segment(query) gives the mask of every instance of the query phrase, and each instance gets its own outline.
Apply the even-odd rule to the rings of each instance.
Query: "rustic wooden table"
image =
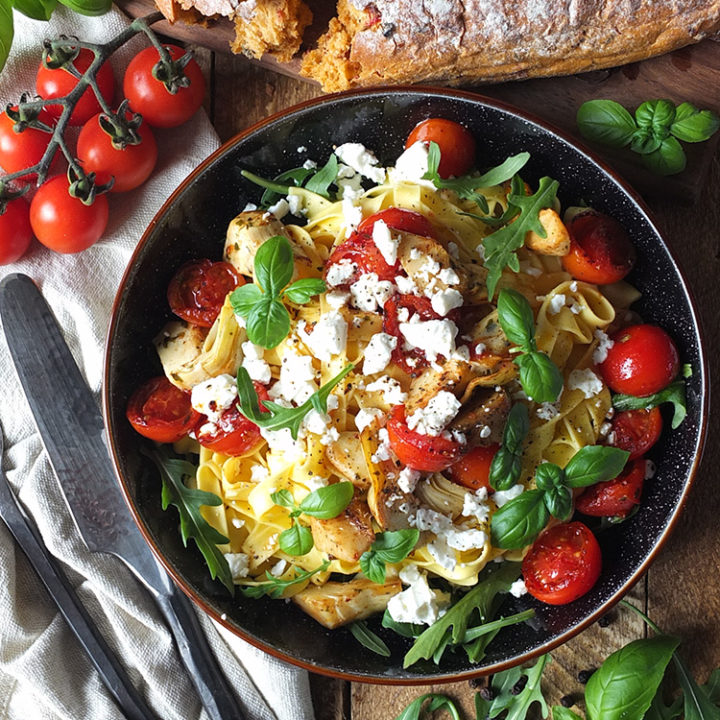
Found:
[[[720,441],[715,437],[712,420],[705,454],[685,510],[675,530],[649,572],[631,591],[630,598],[649,613],[664,630],[683,638],[682,650],[696,676],[704,681],[713,668],[720,666],[720,549],[718,471],[720,464]],[[720,320],[720,163],[716,153],[697,198],[691,205],[672,205],[666,200],[651,202],[657,221],[678,259],[698,303],[712,375],[720,370]],[[209,81],[206,108],[222,141],[273,113],[320,94],[319,88],[263,69],[241,58],[197,48],[196,52]],[[556,651],[546,675],[548,695],[553,704],[568,693],[583,695],[577,676],[579,670],[595,667],[611,652],[645,633],[642,623],[628,612],[617,608],[611,612],[612,622],[606,627],[593,626]],[[319,676],[312,676],[317,720],[391,720],[413,699],[430,688],[376,686],[358,683],[347,683]],[[466,718],[474,718],[473,699],[475,691],[467,682],[431,688],[451,695],[464,708]],[[707,105],[718,108],[718,85],[707,87],[715,96]],[[716,387],[712,404],[720,403],[720,391]],[[501,96],[502,88],[492,92]]]

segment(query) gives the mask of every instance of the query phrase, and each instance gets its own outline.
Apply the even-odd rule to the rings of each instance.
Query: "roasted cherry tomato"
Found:
[[[184,264],[170,282],[167,294],[169,304],[173,312],[182,319],[190,323],[204,327],[211,327],[221,310],[227,294],[245,282],[233,266],[225,262],[214,262],[208,259],[197,260]]]
[[[576,521],[555,526],[543,532],[535,542],[524,559],[522,565],[522,573],[528,592],[537,599],[548,604],[555,605],[570,603],[585,594],[593,587],[600,575],[602,562],[600,547],[592,532],[582,523]]]
[[[54,251],[62,253],[75,253],[86,249],[99,240],[106,228],[109,216],[108,203],[105,194],[97,195],[91,205],[85,205],[78,199],[69,195],[69,183],[67,177],[61,175],[55,177],[41,185],[32,200],[30,208],[30,220],[33,232],[39,241]]]
[[[237,402],[233,404],[223,412],[217,424],[209,423],[206,417],[202,415],[195,432],[197,440],[200,444],[214,452],[219,452],[232,456],[242,456],[257,446],[262,439],[259,427],[240,413],[237,407]],[[253,382],[260,401],[270,399],[264,386],[257,382]],[[260,408],[264,409],[261,401]]]
[[[662,416],[658,407],[647,410],[643,409],[626,411],[616,414],[612,421],[613,445],[623,450],[630,452],[629,460],[634,460],[644,455],[658,440],[662,431]]]
[[[161,58],[157,48],[149,47],[137,54],[130,62],[125,73],[123,84],[123,90],[132,110],[142,115],[145,121],[154,127],[175,127],[187,121],[201,106],[205,92],[205,82],[200,68],[196,61],[192,58],[182,70],[191,83],[187,86],[179,88],[175,94],[171,94],[162,82],[153,76],[153,68]],[[174,45],[165,45],[172,59],[176,60],[186,54],[183,49]]]
[[[441,155],[438,171],[439,175],[444,178],[463,175],[468,172],[473,165],[475,160],[476,143],[472,133],[462,125],[453,121],[442,118],[431,118],[417,124],[407,138],[405,147],[408,148],[418,141],[429,143],[434,142],[438,144]]]
[[[27,251],[33,236],[29,215],[29,204],[21,197],[8,202],[4,212],[0,216],[0,265],[14,263]]]
[[[399,405],[393,408],[387,423],[387,427],[390,445],[392,449],[403,464],[416,470],[427,472],[435,472],[443,470],[451,465],[459,458],[463,451],[463,445],[456,441],[442,436],[431,436],[422,434],[410,429],[406,422],[404,406]]]
[[[78,138],[77,156],[85,172],[95,172],[98,184],[108,183],[112,175],[115,180],[110,192],[122,192],[131,190],[141,185],[151,174],[157,160],[157,147],[154,136],[149,126],[143,122],[137,130],[142,142],[136,145],[128,145],[122,149],[114,147],[112,137],[104,131],[99,122],[101,113],[90,119],[83,127]]]
[[[134,392],[129,401],[126,412],[127,419],[136,431],[142,435],[157,442],[166,443],[176,442],[184,437],[195,427],[202,416],[192,408],[190,395],[173,385],[164,375],[147,381]]]
[[[1,112],[0,117],[0,166],[8,173],[14,173],[35,165],[40,161],[51,139],[50,133],[27,126],[22,132],[14,132],[15,123],[5,112]],[[51,128],[54,124],[54,119],[46,110],[41,110],[37,119]]]
[[[41,64],[36,77],[36,92],[43,98],[49,99],[62,97],[70,93],[77,85],[77,78],[64,68],[50,69]],[[71,125],[81,125],[88,121],[92,116],[101,111],[100,105],[92,89],[87,87],[74,108],[69,121]],[[107,102],[112,102],[115,84],[112,68],[109,62],[104,62],[98,71],[96,81],[102,95]],[[72,64],[81,75],[91,64],[95,56],[91,50],[82,48]],[[45,107],[54,118],[59,118],[64,108],[60,105],[49,105]]]
[[[590,209],[576,215],[567,225],[571,238],[570,253],[562,258],[562,263],[565,270],[578,280],[598,284],[610,284],[622,280],[630,271],[635,263],[636,253],[625,228],[613,218]]]
[[[600,364],[599,368],[605,382],[614,392],[642,397],[658,392],[668,385],[677,375],[679,367],[679,358],[677,349],[672,339],[664,330],[654,325],[642,324],[627,327],[614,333],[611,338],[614,344],[609,348],[606,359]]]
[[[576,509],[586,515],[598,517],[625,517],[634,506],[640,503],[642,488],[645,476],[646,463],[643,458],[638,458],[624,468],[621,474],[611,480],[588,487],[576,500]]]
[[[432,237],[434,233],[433,227],[428,219],[423,215],[417,212],[401,208],[391,207],[378,212],[366,218],[359,224],[357,229],[358,233],[372,235],[374,225],[376,221],[381,220],[390,228],[400,231],[406,232],[426,237]]]
[[[446,475],[455,483],[476,491],[482,488],[489,488],[489,474],[492,461],[500,446],[495,444],[488,446],[479,446],[472,449],[449,467],[446,471]]]
[[[391,266],[387,263],[369,233],[356,231],[333,250],[325,266],[324,276],[327,277],[329,269],[334,265],[344,261],[357,264],[358,270],[340,286],[348,286],[355,282],[361,274],[376,273],[379,280],[392,281],[398,274],[404,274],[399,261]]]

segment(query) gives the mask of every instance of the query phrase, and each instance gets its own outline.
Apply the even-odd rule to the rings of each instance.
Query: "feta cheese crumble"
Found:
[[[249,556],[243,553],[224,553],[224,556],[227,562],[234,582],[236,582],[242,578],[247,577],[249,570]]]
[[[527,589],[523,579],[521,578],[512,583],[509,590],[510,594],[515,597],[519,598],[527,594]]]
[[[360,143],[351,143],[345,143],[337,147],[334,152],[340,160],[358,173],[378,184],[384,182],[386,173],[384,168],[378,166],[378,160],[374,154]]]
[[[506,503],[522,494],[524,487],[522,484],[516,484],[507,490],[503,491],[500,490],[493,493],[492,498],[498,508],[503,507]]]
[[[441,612],[449,603],[449,596],[441,591],[434,590],[429,587],[426,575],[420,572],[416,566],[410,565],[400,570],[400,580],[409,587],[390,598],[387,608],[391,617],[397,622],[431,625],[437,620]]]
[[[613,347],[615,343],[609,337],[606,333],[599,329],[594,330],[594,336],[599,341],[593,353],[593,361],[595,364],[599,364],[605,361],[607,357],[609,349]]]
[[[195,385],[191,390],[191,405],[198,412],[207,416],[210,423],[218,423],[224,410],[230,407],[237,397],[237,386],[235,378],[228,374],[222,374]]]
[[[458,290],[452,289],[446,289],[435,292],[431,297],[431,305],[434,311],[439,315],[444,317],[453,309],[461,306],[464,302],[462,294]]]
[[[312,333],[308,334],[305,329],[307,324],[302,320],[298,325],[298,334],[315,357],[325,362],[329,362],[333,355],[337,355],[345,351],[348,332],[348,324],[344,317],[337,311],[333,310],[321,316],[314,327]]]
[[[377,422],[381,422],[385,416],[382,410],[375,408],[361,408],[355,417],[355,422],[357,429],[361,432],[366,428]]]
[[[358,309],[372,312],[379,308],[382,309],[385,303],[392,295],[395,289],[393,283],[389,281],[380,281],[377,274],[373,272],[362,274],[357,281],[350,286],[351,300],[351,304]]]
[[[327,270],[325,279],[328,286],[334,287],[345,284],[351,279],[358,269],[356,264],[345,259],[337,263],[331,264]]]
[[[457,326],[449,319],[422,321],[417,314],[412,316],[409,322],[399,322],[399,328],[401,333],[410,347],[421,349],[429,362],[434,362],[440,354],[448,359],[455,350],[455,338],[458,332]]]
[[[381,332],[372,336],[364,351],[363,370],[364,375],[371,375],[383,371],[387,366],[390,361],[393,351],[397,345],[397,338],[387,333]]]
[[[563,307],[565,306],[566,302],[566,296],[560,293],[555,295],[551,298],[548,306],[550,314],[558,314]]]
[[[410,494],[414,492],[417,483],[421,476],[420,472],[412,468],[406,467],[399,474],[397,483],[398,487],[402,492]]]
[[[452,393],[443,390],[431,398],[427,405],[423,408],[419,408],[406,418],[408,428],[424,435],[439,436],[456,415],[461,406],[460,402]]]
[[[264,359],[264,348],[249,341],[242,343],[243,359],[241,366],[246,369],[251,379],[264,384],[270,383],[271,378],[271,370],[269,365]]]
[[[388,265],[393,266],[397,261],[397,257],[399,242],[399,237],[393,237],[387,224],[382,220],[377,220],[373,226],[372,239],[377,248]]]
[[[428,149],[424,142],[418,141],[405,150],[397,159],[395,167],[388,169],[388,176],[391,181],[395,183],[404,182],[412,182],[434,188],[433,182],[423,179],[423,175],[428,172]]]
[[[586,399],[588,399],[601,392],[604,386],[601,380],[590,368],[582,370],[573,370],[568,379],[568,388],[571,390],[577,389],[581,391]]]
[[[385,374],[365,387],[368,392],[381,392],[385,403],[389,405],[396,405],[403,404],[407,398],[407,393],[403,391],[399,381]]]

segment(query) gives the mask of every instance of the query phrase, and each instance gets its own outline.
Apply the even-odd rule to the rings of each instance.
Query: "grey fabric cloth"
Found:
[[[84,604],[159,718],[186,720],[207,717],[174,648],[173,641],[153,601],[122,563],[112,556],[88,553],[68,514],[31,419],[4,342],[0,338],[0,415],[7,447],[2,466],[25,507],[36,522],[49,549],[60,560]],[[104,344],[112,302],[122,273],[143,230],[172,190],[220,143],[206,116],[202,111],[183,127],[157,132],[159,164],[150,180],[136,191],[111,196],[110,224],[101,242],[79,255],[57,255],[35,243],[27,256],[14,265],[0,268],[0,276],[10,272],[25,272],[38,283],[54,311],[87,382],[99,397]],[[0,523],[0,717],[4,720],[119,720],[122,716],[95,671],[4,525]],[[200,612],[206,635],[229,679],[248,711],[248,720],[307,720],[313,717],[307,673],[271,658],[216,625]],[[100,18],[78,17],[60,6],[50,23],[36,22],[16,14],[16,36],[10,60],[0,76],[0,98],[3,103],[17,100],[23,91],[33,91],[42,38],[63,33],[98,42],[106,41],[128,23],[117,9]],[[138,38],[117,53],[113,60],[119,87],[126,62],[145,42]]]

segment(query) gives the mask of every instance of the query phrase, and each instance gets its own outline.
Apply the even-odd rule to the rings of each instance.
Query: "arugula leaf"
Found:
[[[703,688],[699,686],[690,673],[685,663],[678,653],[674,652],[672,657],[679,683],[683,691],[683,708],[684,720],[720,720],[720,709],[713,702]]]
[[[26,16],[36,20],[45,21],[49,20],[54,10],[57,6],[58,0],[13,0],[12,4],[14,8]]]
[[[558,368],[546,353],[538,351],[534,351],[518,355],[513,359],[519,370],[519,380],[528,398],[539,403],[549,402],[551,403],[556,401],[563,387],[563,377]]]
[[[702,688],[712,703],[716,704],[720,704],[720,668],[713,670],[706,684],[702,686]]]
[[[357,621],[350,624],[349,628],[353,636],[364,646],[379,655],[386,657],[392,656],[390,650],[384,641],[376,634],[369,629],[365,621]]]
[[[687,101],[677,107],[675,118],[670,128],[670,133],[680,140],[687,142],[701,142],[710,138],[720,127],[720,117],[715,113],[709,110],[700,110]]]
[[[518,208],[520,212],[515,221],[493,232],[482,240],[485,255],[484,264],[488,271],[487,284],[489,301],[493,298],[497,284],[504,268],[508,266],[516,272],[519,270],[519,263],[516,253],[524,244],[527,233],[533,231],[542,237],[547,236],[538,216],[540,210],[552,206],[560,183],[548,177],[543,177],[535,194],[528,196],[520,194],[512,194],[508,196],[508,203]]]
[[[525,720],[532,705],[539,702],[542,717],[547,717],[548,709],[541,687],[541,678],[545,667],[550,660],[550,656],[546,654],[540,657],[535,665],[529,668],[515,668],[495,674],[492,681],[491,686],[496,695],[492,702],[485,701],[478,695],[476,699],[476,711],[479,717],[496,718],[506,710],[505,720]],[[517,694],[516,689],[523,676],[527,679],[521,691]]]
[[[0,0],[0,71],[4,67],[9,56],[14,34],[14,24],[12,10],[12,5],[10,0]]]
[[[442,710],[446,710],[454,720],[461,720],[458,709],[452,700],[445,695],[433,693],[428,693],[421,696],[408,705],[394,720],[419,720],[423,717],[429,717],[429,714]],[[428,700],[430,701],[425,709],[423,706]]]
[[[228,563],[224,555],[217,546],[228,543],[229,539],[220,533],[207,522],[200,512],[201,506],[218,506],[222,504],[221,498],[211,492],[188,488],[183,480],[188,477],[194,477],[197,468],[182,458],[172,457],[163,446],[149,452],[142,450],[155,464],[160,472],[162,480],[162,509],[166,511],[170,504],[175,505],[179,512],[181,537],[186,548],[189,537],[193,539],[204,557],[213,579],[218,578],[233,596],[235,587]]]
[[[548,522],[549,514],[544,500],[545,492],[540,489],[526,491],[509,501],[493,514],[491,520],[491,530],[492,544],[496,547],[504,549],[520,549],[532,543]]]
[[[535,615],[534,609],[529,609],[509,616],[496,619],[468,629],[463,639],[463,643],[467,643],[485,635],[496,632],[497,630],[532,619]]]
[[[581,720],[583,718],[570,709],[562,706],[552,706],[552,716],[553,720]]]
[[[308,191],[313,192],[329,200],[329,186],[336,181],[338,170],[338,161],[337,156],[333,153],[329,158],[325,165],[312,176],[305,186]]]
[[[594,445],[581,448],[570,460],[565,468],[566,483],[568,487],[575,488],[584,487],[613,479],[621,473],[629,456],[629,452],[609,446]]]
[[[665,704],[663,697],[662,686],[660,686],[651,703],[650,707],[643,717],[643,720],[674,720],[682,714],[683,702],[683,697],[676,698],[669,706]]]
[[[624,107],[615,101],[604,99],[598,99],[585,102],[580,106],[576,118],[579,131],[584,138],[605,145],[616,148],[622,148],[629,144],[637,127],[634,118]]]
[[[370,549],[362,554],[359,561],[363,573],[371,580],[376,583],[381,584],[385,582],[386,572],[386,563],[397,563],[402,561],[414,548],[419,538],[419,531],[413,528],[394,531],[386,531],[377,535]]]
[[[292,526],[281,533],[278,538],[280,549],[290,555],[299,556],[307,554],[314,547],[314,542],[312,534],[310,530],[295,520]]]
[[[250,585],[244,585],[240,586],[240,590],[245,596],[253,598],[259,598],[267,595],[275,599],[279,598],[287,588],[303,582],[318,573],[326,571],[330,565],[330,561],[326,560],[318,567],[313,570],[299,572],[292,580],[285,580],[275,577],[268,571],[266,571],[267,580]]]
[[[287,195],[290,189],[290,186],[282,183],[268,180],[246,170],[241,170],[241,176],[253,183],[261,187],[278,195]],[[279,175],[277,179],[281,179]],[[265,198],[265,193],[262,197]]]
[[[295,282],[285,289],[283,294],[292,302],[299,304],[303,304],[309,302],[312,297],[325,292],[327,288],[325,283],[322,279],[316,278],[303,278]]]
[[[351,502],[354,492],[354,485],[347,480],[322,487],[308,494],[299,504],[298,509],[304,514],[320,519],[332,519],[341,514]]]
[[[295,187],[300,187],[308,177],[314,174],[315,170],[303,167],[298,167],[281,173],[274,178],[273,182],[278,184],[287,181],[292,181]],[[263,208],[267,208],[276,203],[282,197],[290,193],[290,187],[283,186],[286,191],[281,194],[271,189],[266,188],[261,198],[260,205]]]
[[[644,397],[639,397],[622,394],[613,395],[613,407],[619,411],[643,409],[650,409],[666,402],[672,402],[674,409],[671,425],[674,430],[682,423],[686,416],[686,389],[684,380],[678,379],[658,393]]]
[[[503,433],[502,446],[492,459],[489,475],[489,484],[496,490],[507,490],[517,483],[521,473],[523,445],[525,439],[529,431],[529,415],[527,407],[521,403],[516,403],[510,410]]]
[[[419,624],[398,622],[394,620],[387,609],[386,609],[383,615],[381,623],[383,627],[393,630],[396,633],[404,637],[418,637],[424,630],[424,626]]]

